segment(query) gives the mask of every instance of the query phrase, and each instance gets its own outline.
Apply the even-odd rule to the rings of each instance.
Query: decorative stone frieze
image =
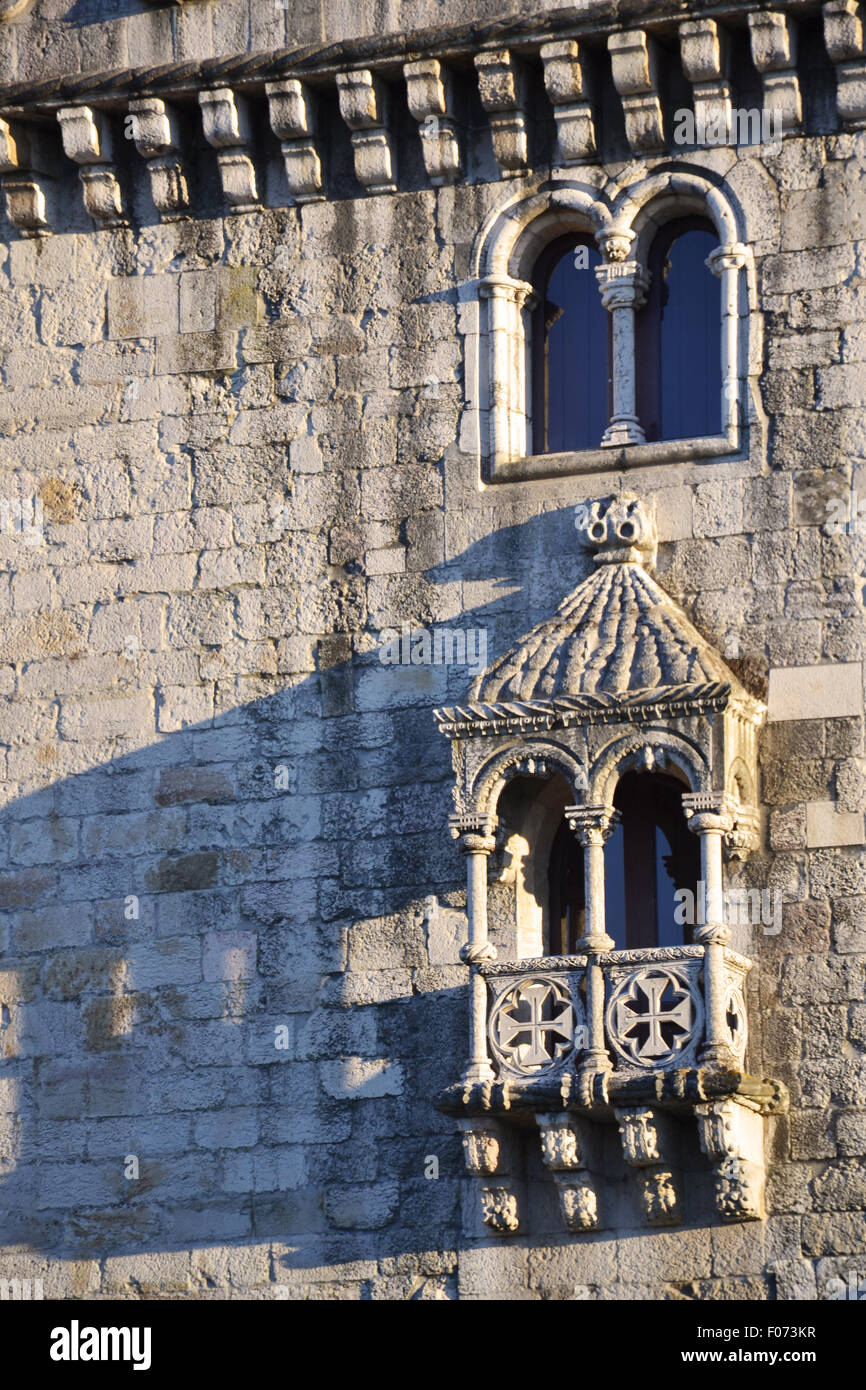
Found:
[[[350,130],[356,175],[360,184],[370,193],[383,193],[396,191],[396,157],[386,126],[388,111],[387,89],[380,79],[367,69],[337,73],[337,82],[340,110],[343,118]]]
[[[293,199],[298,205],[324,199],[323,171],[316,140],[317,130],[317,115],[314,95],[309,86],[294,78],[266,83],[271,128],[280,140],[287,181]]]
[[[654,40],[643,31],[636,30],[609,35],[608,42],[614,84],[621,97],[628,143],[634,152],[649,152],[662,148],[665,142],[661,104],[658,95],[657,52]]]
[[[129,112],[132,122],[132,135],[138,153],[146,160],[153,201],[162,219],[168,221],[187,215],[189,210],[189,194],[186,180],[180,159],[181,140],[176,113],[159,98],[143,98],[129,102]]]
[[[518,60],[506,49],[478,53],[474,59],[482,105],[489,116],[494,152],[503,177],[514,177],[525,170],[529,156],[527,122],[525,107],[525,73]]]
[[[83,190],[85,208],[95,223],[105,227],[124,225],[122,196],[119,183],[112,163],[113,155],[112,133],[109,122],[103,113],[82,105],[62,108],[57,112],[65,155],[79,165],[79,175]]]
[[[433,187],[454,183],[462,175],[462,163],[460,143],[452,110],[452,79],[449,70],[436,59],[428,59],[404,64],[409,110],[419,124],[424,164]]]
[[[248,148],[251,137],[249,109],[245,99],[236,95],[229,87],[199,92],[199,100],[205,138],[216,151],[224,198],[232,211],[241,212],[255,209],[259,203],[255,169]]]
[[[699,130],[718,129],[726,134],[731,124],[731,91],[725,68],[724,36],[714,19],[704,18],[681,22],[679,30],[680,49],[684,73],[692,85],[696,126]]]
[[[823,7],[823,26],[825,43],[829,57],[836,65],[836,97],[839,116],[845,121],[858,122],[866,120],[866,49],[864,45],[864,29],[860,7],[856,0],[830,0]]]
[[[789,16],[781,12],[759,11],[748,14],[752,60],[762,77],[764,106],[769,112],[778,111],[782,129],[790,129],[802,120],[802,107],[798,76],[796,71],[797,35],[795,24]]]
[[[543,45],[539,52],[543,64],[545,89],[554,109],[557,135],[556,163],[563,166],[584,163],[596,155],[596,140],[591,101],[588,66],[576,41],[568,40]]]

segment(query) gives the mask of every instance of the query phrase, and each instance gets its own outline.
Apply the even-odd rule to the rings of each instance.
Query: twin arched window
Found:
[[[705,263],[708,255],[718,244],[718,236],[707,218],[680,217],[663,225],[654,238],[647,260],[650,282],[646,300],[635,314],[635,350],[636,412],[647,442],[716,435],[722,431],[721,292],[720,282]],[[612,351],[611,315],[603,306],[594,274],[602,259],[590,235],[574,234],[551,241],[538,260],[533,281],[537,299],[532,326],[532,389],[533,453],[575,452],[598,447],[613,410],[613,370],[624,370]]]

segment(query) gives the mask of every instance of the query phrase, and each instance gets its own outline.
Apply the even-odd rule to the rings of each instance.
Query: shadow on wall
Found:
[[[335,637],[319,643],[319,669],[291,687],[197,723],[15,800],[4,809],[2,837],[9,865],[0,875],[4,959],[0,976],[1,1242],[75,1260],[135,1252],[280,1240],[282,1269],[456,1245],[463,1160],[453,1124],[433,1111],[432,1099],[461,1069],[466,1053],[465,967],[430,963],[423,900],[460,908],[464,868],[447,833],[451,780],[449,747],[433,727],[432,706],[465,697],[473,672],[458,666],[383,665],[372,613],[360,656]],[[410,587],[404,621],[414,630],[447,608],[450,629],[484,628],[490,660],[557,603],[588,567],[576,544],[571,511],[541,515],[478,542]],[[68,740],[97,738],[112,716],[111,699],[61,703],[61,729]],[[34,754],[50,770],[58,744],[46,741]]]

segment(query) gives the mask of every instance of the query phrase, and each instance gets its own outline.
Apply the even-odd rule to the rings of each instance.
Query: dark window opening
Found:
[[[598,448],[610,417],[609,314],[602,304],[595,271],[602,258],[588,234],[559,237],[546,248],[536,265],[535,288],[538,298],[532,322],[532,409],[533,453],[540,454]],[[575,264],[578,249],[580,266]]]
[[[567,822],[564,818],[555,836],[551,848],[549,870],[550,954],[573,954],[576,950],[576,944],[585,933],[585,894],[583,850]]]
[[[636,364],[637,372],[637,411],[648,442],[715,435],[721,432],[721,282],[705,264],[708,254],[718,246],[718,236],[706,218],[688,217],[669,222],[659,231],[651,247],[648,263],[651,279],[646,303],[637,316]]]
[[[618,949],[682,945],[690,939],[690,928],[679,924],[675,915],[680,902],[675,897],[676,890],[687,889],[696,895],[700,869],[700,847],[698,838],[689,830],[682,808],[681,797],[684,787],[677,779],[662,773],[627,773],[620,781],[613,801],[622,819],[605,845],[606,930]]]

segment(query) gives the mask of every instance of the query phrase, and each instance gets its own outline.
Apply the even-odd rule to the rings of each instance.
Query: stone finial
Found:
[[[113,151],[110,125],[103,113],[86,106],[62,107],[57,113],[64,151],[69,158],[79,165],[79,175],[83,188],[85,208],[94,221],[106,227],[124,225],[121,191],[112,163]]]
[[[341,114],[351,133],[356,177],[363,187],[370,193],[387,193],[396,191],[396,157],[386,126],[388,111],[387,89],[377,76],[367,69],[337,73],[338,98]]]
[[[657,66],[657,52],[654,40],[641,30],[631,30],[623,33],[611,34],[608,38],[614,84],[622,100],[627,138],[631,149],[637,151],[651,151],[664,147],[664,136],[662,110],[658,95]]]
[[[176,113],[159,98],[143,98],[129,102],[130,133],[140,156],[146,160],[153,202],[162,220],[169,221],[186,214],[189,207],[189,194],[186,180],[178,154],[180,143]]]
[[[544,68],[545,89],[553,106],[557,132],[556,163],[566,166],[583,162],[594,157],[597,148],[590,96],[587,67],[584,63],[578,43],[572,40],[542,45],[540,54]]]
[[[419,123],[425,167],[433,185],[438,186],[455,182],[462,174],[461,152],[452,110],[452,82],[450,72],[436,59],[405,63],[404,68],[410,112]]]
[[[494,152],[503,177],[512,177],[525,171],[528,158],[528,141],[525,105],[525,73],[519,63],[507,49],[480,52],[474,58],[481,102],[489,116]]]
[[[216,151],[225,200],[234,211],[247,211],[258,207],[258,195],[255,170],[248,151],[251,129],[247,103],[228,88],[198,92],[205,138]]]
[[[317,120],[314,95],[307,85],[295,78],[266,83],[271,128],[280,140],[288,185],[295,202],[300,204],[323,200],[324,195],[322,166],[316,143]]]
[[[802,108],[799,81],[796,71],[797,47],[796,29],[790,17],[779,12],[763,11],[748,15],[752,59],[762,78],[765,107],[770,111],[779,111],[782,129],[788,129],[799,123],[802,118]]]
[[[622,494],[605,504],[597,502],[584,508],[584,515],[578,519],[578,527],[587,545],[596,549],[595,562],[599,564],[616,563],[639,563],[648,568],[654,564],[657,550],[657,533],[654,519],[643,500],[632,494]]]

